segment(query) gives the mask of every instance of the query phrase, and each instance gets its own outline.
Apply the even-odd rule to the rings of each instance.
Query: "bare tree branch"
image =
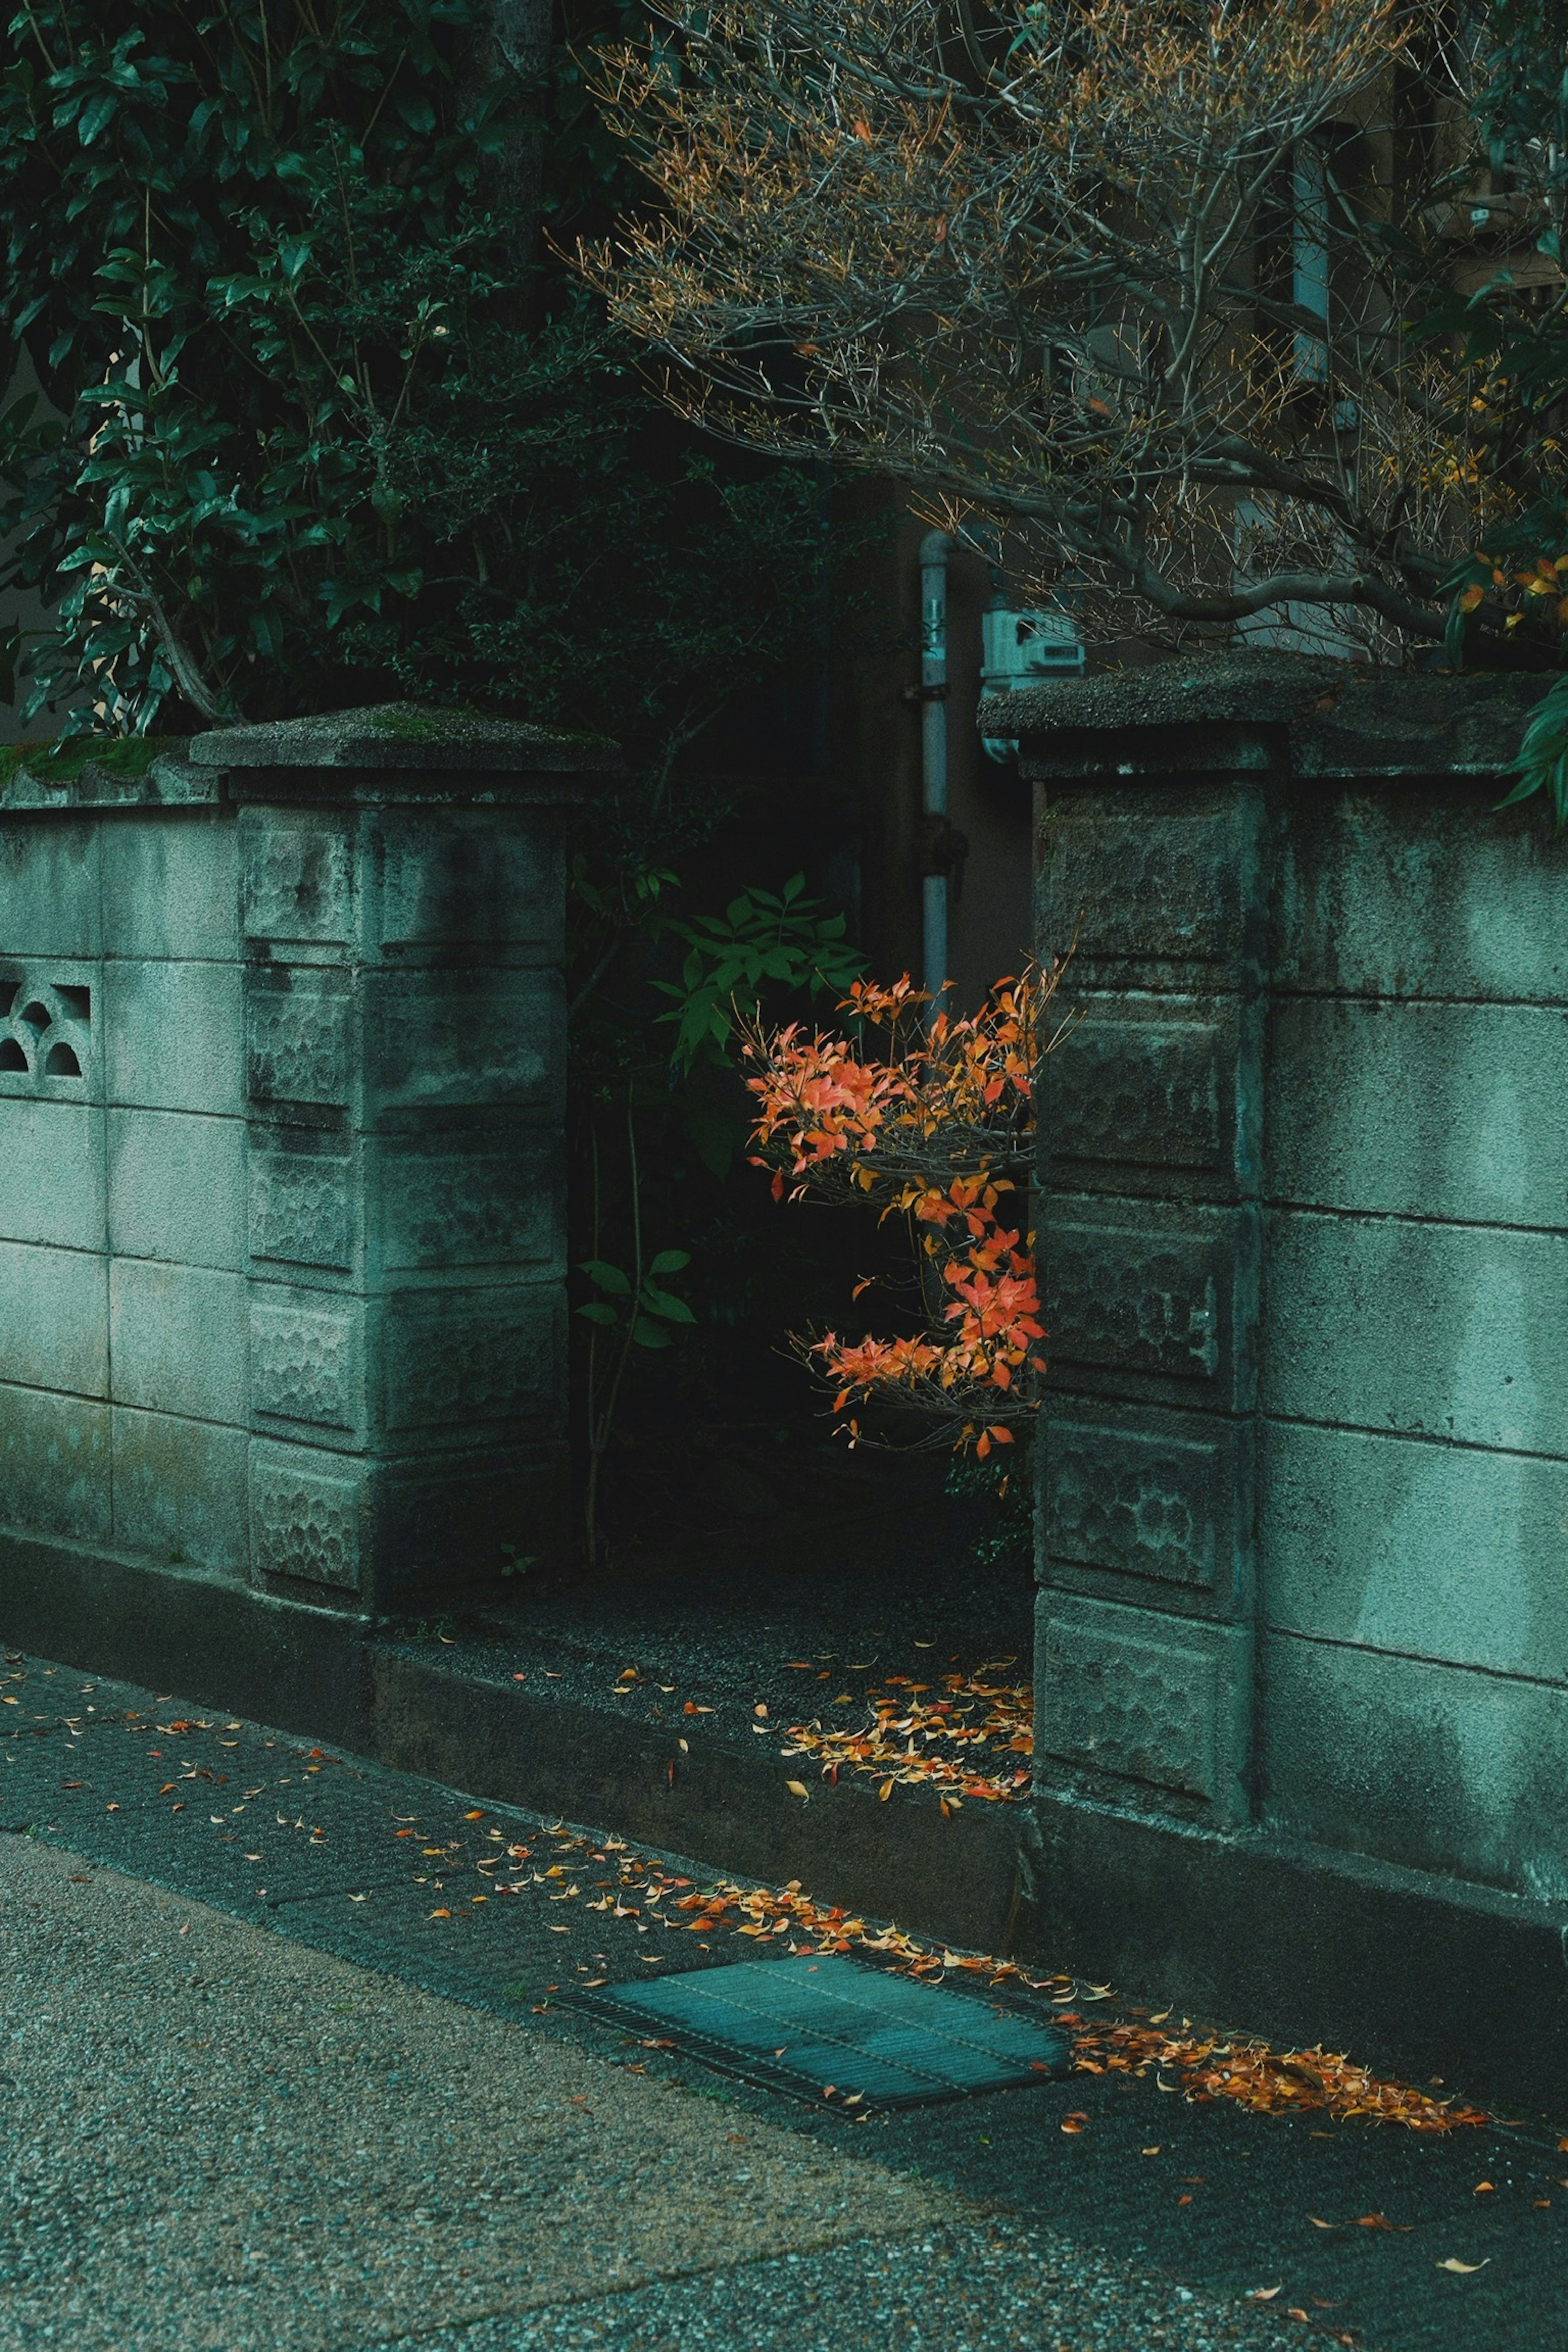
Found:
[[[1454,197],[1473,152],[1461,72],[1436,0],[955,0],[956,16],[902,0],[668,0],[664,45],[606,55],[600,94],[658,199],[614,241],[576,257],[622,322],[664,358],[670,404],[724,438],[903,481],[919,509],[1007,533],[1037,587],[1070,595],[1088,629],[1111,635],[1152,621],[1203,631],[1311,606],[1386,654],[1444,634],[1434,588],[1482,538],[1506,490],[1473,459],[1474,374],[1461,348],[1412,341],[1403,322],[1449,271]],[[1392,96],[1396,62],[1409,80],[1429,51],[1440,59],[1439,129],[1424,182],[1412,186]],[[1322,286],[1302,294],[1302,238],[1328,254]]]

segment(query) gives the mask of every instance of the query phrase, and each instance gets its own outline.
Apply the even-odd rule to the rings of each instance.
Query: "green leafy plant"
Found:
[[[1568,824],[1568,677],[1559,678],[1537,705],[1523,736],[1514,767],[1519,781],[1499,806],[1505,807],[1525,801],[1544,789],[1549,797],[1557,832]]]
[[[864,957],[846,940],[846,917],[824,912],[822,901],[805,895],[804,874],[796,873],[777,894],[752,887],[731,899],[723,916],[666,919],[665,929],[688,946],[679,983],[659,981],[654,984],[675,1003],[658,1020],[676,1026],[673,1060],[687,1070],[704,1054],[723,1055],[740,1019],[753,1022],[766,992],[773,987],[796,994],[842,993],[865,970]]]
[[[616,1265],[601,1260],[584,1261],[581,1267],[601,1296],[578,1307],[578,1314],[605,1329],[620,1329],[626,1342],[649,1349],[662,1349],[671,1344],[667,1324],[692,1324],[696,1319],[689,1305],[666,1287],[662,1278],[680,1272],[691,1263],[689,1253],[670,1249],[656,1255],[640,1282]]]
[[[609,155],[567,47],[520,71],[501,55],[492,0],[140,0],[130,15],[33,0],[0,37],[0,315],[30,353],[41,384],[0,416],[0,583],[41,592],[58,625],[21,650],[30,703],[63,709],[73,726],[142,733],[160,723],[274,716],[385,695],[470,702],[617,735],[627,747],[631,808],[598,831],[649,865],[679,761],[740,687],[798,652],[820,624],[821,494],[808,472],[719,461],[644,391],[626,346],[536,243],[541,213],[563,234],[616,196]]]
[[[598,1128],[593,1129],[591,1144],[594,1255],[579,1266],[597,1295],[578,1307],[577,1313],[590,1326],[585,1385],[588,1465],[584,1496],[584,1538],[589,1566],[597,1566],[600,1549],[600,1500],[604,1463],[611,1444],[626,1374],[635,1349],[658,1351],[671,1345],[670,1326],[693,1325],[697,1319],[690,1307],[668,1287],[668,1279],[690,1265],[689,1254],[674,1248],[644,1258],[642,1172],[639,1161],[633,1094],[628,1087],[625,1108],[631,1255],[629,1271],[597,1255],[603,1210]]]

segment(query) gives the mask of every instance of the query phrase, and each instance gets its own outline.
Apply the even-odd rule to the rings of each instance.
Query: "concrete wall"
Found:
[[[1046,1903],[1079,1922],[1096,1964],[1153,1983],[1187,1931],[1132,1924],[1144,1895],[1127,1883],[1127,1827],[1142,1824],[1152,1881],[1173,1838],[1206,1841],[1207,1979],[1216,2000],[1263,1982],[1291,1924],[1238,1924],[1271,1854],[1330,1876],[1551,1934],[1568,1928],[1568,849],[1539,809],[1494,812],[1530,689],[1437,679],[1373,680],[1279,656],[1248,656],[1144,683],[1092,680],[1016,699],[1038,785],[1042,949],[1079,946],[1066,991],[1083,1020],[1047,1066],[1041,1243],[1052,1374],[1043,1436],[1037,1745],[1047,1848],[1079,1855]],[[1121,1885],[1073,1886],[1097,1846],[1084,1822],[1112,1818]]]
[[[563,894],[555,808],[570,789],[563,772],[527,775],[552,760],[535,740],[487,749],[478,772],[453,775],[433,746],[307,741],[243,730],[132,786],[90,768],[69,786],[38,788],[24,771],[0,813],[0,1522],[18,1539],[84,1547],[143,1565],[209,1572],[311,1606],[370,1612],[447,1598],[499,1572],[502,1541],[542,1553],[559,1535],[563,1505]],[[594,764],[593,748],[554,747],[553,765]]]
[[[48,813],[11,818],[0,837],[0,1467],[5,1519],[52,1534],[235,1569],[246,1562],[247,1444],[245,1120],[237,828],[231,813],[201,805],[132,813]],[[81,1074],[55,1074],[65,1053]]]

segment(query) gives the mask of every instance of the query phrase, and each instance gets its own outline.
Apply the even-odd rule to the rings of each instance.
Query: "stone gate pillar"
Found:
[[[378,1612],[493,1581],[503,1547],[548,1555],[565,1535],[564,1181],[562,812],[579,770],[600,752],[526,729],[395,709],[211,733],[190,747],[195,765],[222,768],[237,819],[247,1188],[247,1518],[250,1575],[263,1591],[331,1597]]]
[[[1040,758],[1073,774],[1074,788],[1051,796],[1041,840],[1045,936],[1058,952],[1076,942],[1067,988],[1079,1024],[1047,1062],[1039,1125],[1049,1170],[1041,1236],[1051,1381],[1043,1429],[1037,1770],[1046,1784],[1215,1829],[1234,1826],[1250,1814],[1255,1594],[1254,1420],[1257,1407],[1264,887],[1262,776],[1272,763],[1268,737],[1256,727],[1184,730],[1160,745],[1153,775],[1120,743],[1107,764],[1100,746],[1061,744]],[[1103,762],[1116,782],[1093,789]]]
[[[1044,1066],[1037,1225],[1049,1378],[1041,1419],[1035,1780],[1041,1958],[1192,2011],[1363,2056],[1423,2080],[1435,2072],[1519,2097],[1568,2074],[1568,845],[1540,802],[1500,809],[1539,678],[1395,674],[1261,649],[1052,683],[986,706],[986,732],[1016,738],[1037,788],[1041,956],[1073,952],[1062,995],[1082,1017]]]
[[[355,1626],[493,1589],[505,1546],[547,1555],[564,1528],[563,820],[616,760],[613,746],[479,718],[392,707],[207,734],[138,774],[99,763],[18,770],[0,796],[0,1624],[8,1637],[80,1664],[257,1706],[279,1721],[284,1684],[303,1658],[318,1678],[294,1712],[328,1722]]]

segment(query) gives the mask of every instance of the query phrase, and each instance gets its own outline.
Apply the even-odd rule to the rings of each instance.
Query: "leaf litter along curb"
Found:
[[[1033,1976],[1016,1961],[953,1951],[889,1927],[874,1929],[853,1911],[816,1904],[795,1881],[779,1889],[720,1880],[704,1890],[613,1836],[592,1837],[558,1822],[519,1832],[515,1820],[479,1808],[465,1810],[461,1823],[477,1839],[477,1823],[489,1819],[486,1852],[466,1864],[462,1833],[438,1844],[428,1814],[390,1817],[393,1837],[418,1841],[426,1870],[413,1876],[437,1894],[471,1865],[486,1890],[469,1904],[542,1892],[552,1902],[584,1900],[587,1907],[632,1922],[637,1933],[727,1931],[758,1941],[783,1937],[794,1953],[865,1951],[901,1972],[930,1982],[955,1971],[1047,1996],[1074,2043],[1076,2071],[1147,2079],[1199,2105],[1223,2099],[1264,2113],[1319,2112],[1439,2134],[1491,2121],[1485,2111],[1375,2076],[1343,2055],[1318,2050],[1278,2052],[1258,2036],[1202,2036],[1184,2019],[1180,2032],[1164,2030],[1170,2013],[1091,2021],[1073,2005],[1110,2000],[1110,1988],[1085,1986],[1065,1974]],[[251,1727],[182,1717],[161,1727],[148,1709],[125,1710],[122,1727],[130,1734],[218,1735]],[[341,1759],[275,1734],[264,1742],[295,1768],[279,1787]],[[589,1864],[607,1864],[615,1874],[585,1885]],[[537,1868],[544,1839],[551,1839],[556,1858]],[[453,1906],[443,1904],[429,1916],[449,1921]],[[70,1730],[81,1717],[48,1717]],[[682,1922],[665,1916],[667,1908],[694,1915]],[[23,1664],[18,1654],[5,1654],[8,1665]],[[638,1956],[660,1965],[662,1953]]]
[[[952,1950],[892,1927],[874,1927],[851,1910],[816,1904],[795,1880],[779,1888],[720,1880],[704,1890],[614,1837],[595,1838],[558,1823],[482,1861],[487,1873],[528,1864],[527,1877],[488,1877],[487,1895],[525,1895],[561,1881],[549,1899],[564,1902],[586,1895],[572,1873],[588,1876],[582,1858],[612,1865],[615,1875],[595,1881],[590,1908],[635,1922],[638,1934],[654,1925],[699,1936],[728,1932],[759,1942],[784,1939],[784,1948],[795,1954],[869,1954],[918,1980],[935,1981],[954,1971],[1047,1996],[1074,2046],[1074,2071],[1147,2079],[1196,2105],[1226,2100],[1257,2112],[1279,2115],[1314,2112],[1439,2134],[1490,2122],[1488,2113],[1374,2074],[1345,2055],[1317,2049],[1279,2052],[1257,2036],[1203,2034],[1184,2019],[1181,2030],[1165,2030],[1168,2014],[1092,2021],[1072,2004],[1113,1999],[1109,1988],[1083,1986],[1067,1975],[1033,1976],[1019,1962]],[[557,1860],[542,1870],[533,1865],[540,1839],[552,1838]],[[693,1915],[681,1923],[666,1916],[666,1909]]]

